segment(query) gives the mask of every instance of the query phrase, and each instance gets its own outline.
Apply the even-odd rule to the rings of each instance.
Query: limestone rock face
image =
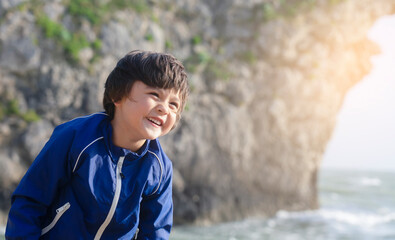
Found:
[[[4,216],[8,212],[10,195],[24,173],[50,135],[56,125],[78,116],[102,110],[101,103],[104,82],[119,58],[131,50],[138,49],[170,52],[182,61],[188,70],[191,87],[190,99],[179,126],[160,141],[174,164],[174,218],[176,223],[201,223],[240,219],[249,216],[268,216],[279,210],[301,210],[318,208],[317,179],[321,159],[334,127],[337,113],[348,90],[371,70],[370,56],[379,53],[379,48],[367,39],[367,31],[380,16],[395,13],[395,2],[390,0],[290,1],[287,6],[281,1],[248,0],[212,1],[201,0],[185,1],[150,1],[148,5],[109,6],[113,1],[101,1],[103,11],[90,15],[76,14],[62,1],[37,1],[34,6],[27,1],[0,0],[0,170],[0,206]]]

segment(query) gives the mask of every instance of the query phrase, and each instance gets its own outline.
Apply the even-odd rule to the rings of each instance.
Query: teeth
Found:
[[[160,126],[161,124],[161,122],[157,120],[150,118],[148,118],[148,120],[154,123],[155,123],[155,124]]]

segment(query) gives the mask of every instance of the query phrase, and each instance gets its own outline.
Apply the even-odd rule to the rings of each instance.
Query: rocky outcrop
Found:
[[[22,1],[0,0],[0,144],[0,208],[6,213],[9,206],[9,197],[21,177],[49,136],[55,125],[77,116],[102,110],[100,103],[105,79],[119,58],[132,49],[143,49],[169,52],[182,60],[187,67],[192,88],[190,100],[179,127],[161,140],[174,164],[174,185],[175,219],[176,223],[199,223],[232,220],[254,215],[269,216],[280,209],[297,210],[317,208],[317,177],[322,156],[335,124],[336,115],[349,88],[362,79],[371,69],[369,57],[379,52],[377,47],[367,39],[367,31],[378,17],[395,12],[395,2],[388,0],[369,1],[365,0],[323,1],[272,1],[256,0],[207,1],[203,0],[185,1],[152,1],[148,4],[143,1],[119,6],[113,1],[99,1],[95,11],[76,11],[72,6],[79,0],[61,1]]]

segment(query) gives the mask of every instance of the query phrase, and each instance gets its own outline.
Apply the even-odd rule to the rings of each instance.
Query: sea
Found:
[[[272,218],[252,218],[241,221],[225,223],[202,227],[190,226],[174,227],[170,240],[391,240],[395,240],[395,172],[382,172],[339,170],[331,170],[325,169],[320,172],[318,185],[320,206],[319,210],[312,210],[297,212],[280,211]]]
[[[279,211],[276,215],[270,218],[251,218],[240,221],[217,224],[209,226],[175,226],[172,231],[170,240],[391,240],[395,240],[395,172],[377,172],[367,171],[333,170],[323,169],[319,174],[319,191],[320,209],[296,212]],[[0,227],[0,239],[4,239],[4,227]]]

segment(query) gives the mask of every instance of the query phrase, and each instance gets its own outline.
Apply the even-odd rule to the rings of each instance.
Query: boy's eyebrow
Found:
[[[147,85],[145,85],[145,86],[146,89],[150,89],[155,90],[160,89],[160,88]]]
[[[176,101],[178,103],[182,102],[181,101],[180,97],[177,95],[171,98],[172,101]]]
[[[146,85],[146,89],[149,90],[154,90],[159,91],[163,93],[166,89],[157,87],[153,87],[148,85]],[[181,102],[180,91],[176,91],[178,92],[175,92],[174,97],[172,97],[172,101],[173,99],[179,101],[177,102]]]

